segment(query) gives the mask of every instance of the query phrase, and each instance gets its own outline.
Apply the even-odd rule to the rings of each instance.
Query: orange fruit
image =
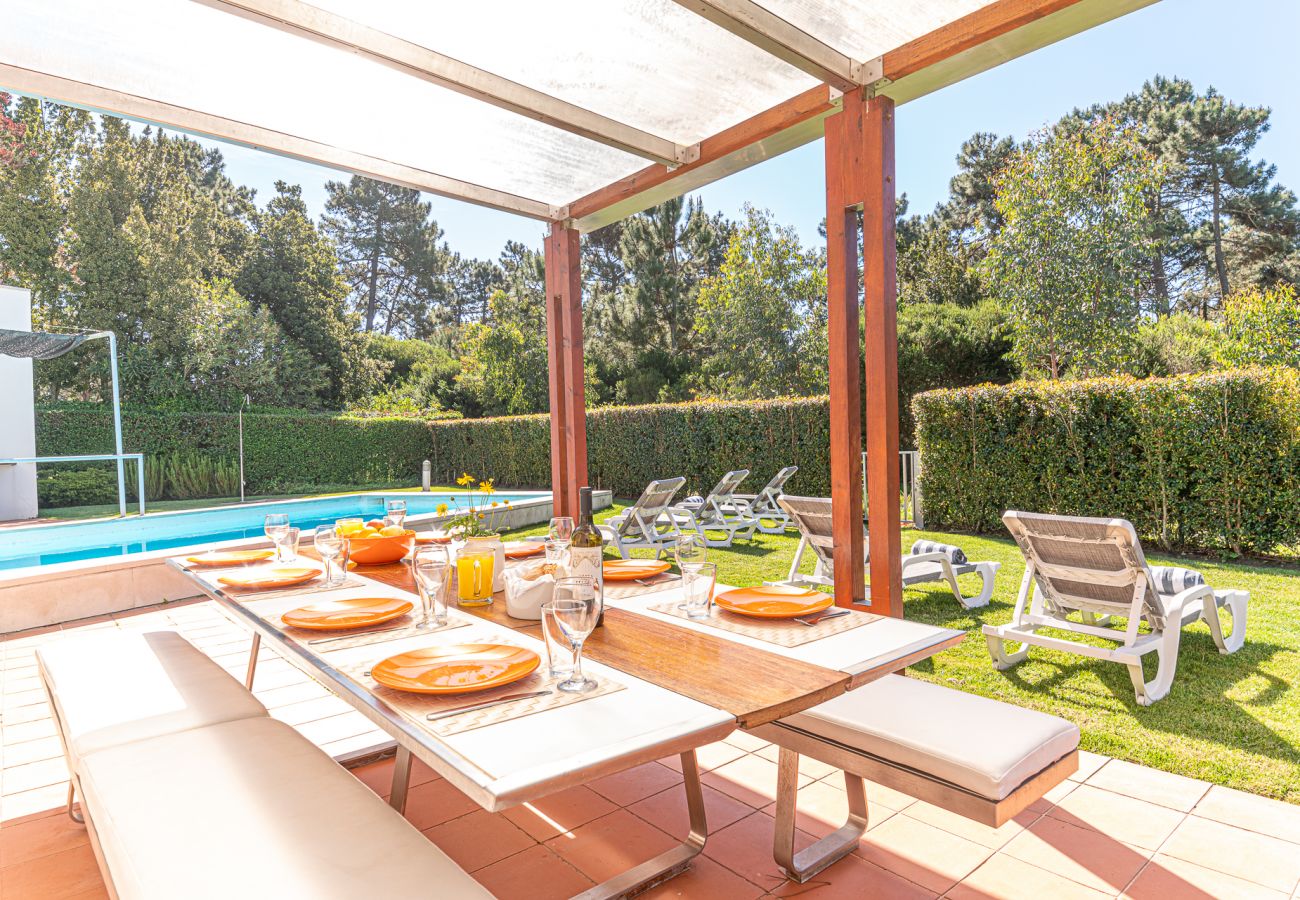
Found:
[[[404,535],[406,531],[403,527],[395,525],[392,525],[381,528],[379,534],[385,537],[395,537]]]

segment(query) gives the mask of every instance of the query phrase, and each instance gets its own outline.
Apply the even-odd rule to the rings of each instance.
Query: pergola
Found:
[[[580,235],[796,147],[825,136],[828,255],[832,495],[834,500],[836,603],[865,599],[860,460],[865,412],[872,609],[901,616],[894,206],[894,107],[1155,1],[1147,0],[599,0],[422,3],[408,0],[170,0],[12,0],[0,33],[0,85],[10,90],[254,147],[551,223],[545,243],[553,489],[558,513],[573,512],[587,473],[581,301]],[[865,367],[859,357],[859,309],[865,309]],[[865,263],[859,304],[858,245]]]

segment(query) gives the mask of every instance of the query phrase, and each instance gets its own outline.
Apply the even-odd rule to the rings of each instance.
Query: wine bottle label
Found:
[[[569,576],[592,578],[600,588],[603,596],[603,576],[602,547],[575,547],[571,545],[569,550],[568,571]]]

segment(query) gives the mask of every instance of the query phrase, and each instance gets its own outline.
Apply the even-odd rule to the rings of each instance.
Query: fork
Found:
[[[841,616],[846,615],[852,610],[845,610],[831,611],[820,614],[810,620],[805,617],[797,617],[793,620],[805,626],[813,627],[824,620]]]

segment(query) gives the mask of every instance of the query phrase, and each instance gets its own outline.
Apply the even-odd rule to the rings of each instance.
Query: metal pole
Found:
[[[245,502],[244,452],[243,431],[242,416],[244,408],[250,401],[250,397],[246,394],[239,410],[238,420],[239,440],[239,461],[240,483],[240,497],[241,503]]]
[[[146,511],[145,486],[145,478],[144,467],[145,463],[144,454],[142,453],[137,455],[138,489],[139,511],[140,515],[144,515]]]
[[[126,511],[125,475],[124,469],[122,428],[116,338],[114,332],[105,332],[109,343],[113,409],[115,433],[115,446],[119,502],[119,515],[125,517]],[[143,493],[140,500],[143,506]]]

